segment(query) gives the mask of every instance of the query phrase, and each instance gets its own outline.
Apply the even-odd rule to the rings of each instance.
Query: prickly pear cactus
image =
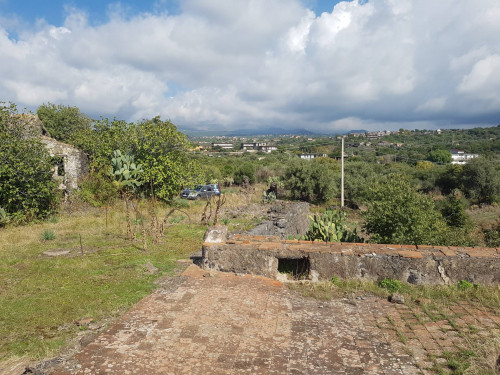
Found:
[[[140,180],[143,170],[141,164],[135,164],[133,156],[128,154],[124,154],[119,150],[115,150],[113,154],[113,158],[111,160],[111,166],[112,164],[111,173],[115,177],[115,181],[123,187],[134,189],[143,184]]]
[[[356,229],[351,231],[344,227],[345,221],[345,214],[340,211],[327,210],[324,214],[315,214],[314,216],[310,216],[311,222],[309,231],[306,234],[304,238],[311,241],[338,242],[360,242],[364,241],[357,235]]]

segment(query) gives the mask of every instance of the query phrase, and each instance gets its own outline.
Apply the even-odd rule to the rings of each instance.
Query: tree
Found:
[[[58,105],[48,103],[40,106],[37,110],[37,114],[46,129],[52,137],[60,141],[75,144],[80,132],[90,129],[92,121],[89,117],[81,113],[77,107]]]
[[[25,127],[25,121],[22,116],[16,115],[17,111],[15,105],[5,105],[0,103],[0,206],[13,221],[24,222],[39,218],[44,218],[53,212],[58,206],[57,184],[52,180],[52,160],[45,147],[34,135],[30,133],[30,129]]]
[[[467,197],[475,200],[479,203],[485,203],[490,204],[499,199],[500,191],[500,174],[493,163],[484,158],[479,157],[472,160],[463,166],[462,179],[463,187],[463,191]]]
[[[465,211],[464,204],[460,198],[460,192],[456,192],[453,194],[449,195],[442,205],[441,210],[442,215],[446,222],[450,227],[461,228],[465,227],[466,225],[470,224],[470,219]]]
[[[85,128],[78,133],[78,139],[75,138],[74,145],[88,154],[91,162],[91,166],[95,169],[105,168],[107,172],[110,165],[110,159],[114,151],[119,149],[126,153],[130,152],[132,148],[132,131],[135,125],[122,120],[102,118],[92,124],[92,128]]]
[[[447,165],[446,168],[436,180],[436,184],[440,189],[443,194],[447,195],[452,194],[453,190],[462,188],[463,166],[458,164]]]
[[[291,162],[286,169],[284,178],[286,187],[290,192],[292,199],[298,199],[310,202],[325,202],[333,198],[338,191],[338,185],[336,182],[336,178],[335,170],[339,168],[335,161],[324,158],[320,158],[309,161],[298,159]]]
[[[148,188],[153,187],[155,195],[160,198],[166,200],[171,199],[184,186],[192,185],[202,182],[203,176],[194,160],[188,156],[186,152],[190,145],[185,135],[179,132],[174,124],[169,121],[162,121],[159,116],[149,120],[144,120],[136,124],[131,128],[132,152],[144,169],[143,178]]]
[[[234,183],[235,183],[239,185],[243,184],[244,176],[248,177],[250,183],[253,184],[255,181],[255,168],[253,164],[247,163],[245,163],[238,167],[234,173]]]
[[[442,234],[446,227],[441,215],[437,212],[431,199],[423,194],[419,193],[410,183],[407,177],[399,175],[392,175],[376,183],[370,190],[370,197],[369,208],[365,217],[366,221],[365,228],[367,233],[372,235],[371,241],[381,243],[431,245],[440,243]]]
[[[428,160],[439,164],[447,164],[451,163],[452,159],[451,151],[440,149],[436,150],[430,151],[427,157]]]

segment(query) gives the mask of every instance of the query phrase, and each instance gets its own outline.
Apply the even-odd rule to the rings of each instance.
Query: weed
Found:
[[[479,329],[473,325],[469,323],[467,325],[468,327],[469,333],[473,334],[479,332]]]
[[[228,217],[224,217],[222,220],[222,223],[226,226],[229,224],[230,220]]]
[[[175,198],[174,200],[173,198],[171,205],[176,208],[184,209],[188,209],[190,206],[188,201],[184,199],[179,198]]]
[[[51,223],[55,224],[59,222],[59,218],[58,217],[54,215],[55,216],[52,216],[47,220]]]
[[[170,224],[174,224],[182,222],[186,217],[182,215],[178,215],[180,216],[175,216],[171,218],[170,218],[169,222]]]
[[[331,283],[333,284],[337,284],[339,280],[338,277],[334,276],[331,278]]]
[[[467,290],[474,288],[475,285],[472,283],[466,280],[460,280],[457,284],[457,288],[460,290],[464,291]]]
[[[42,240],[45,241],[50,241],[55,239],[55,232],[52,230],[47,229],[43,232],[42,236]]]
[[[391,325],[391,326],[395,327],[396,325],[394,319],[388,314],[387,313],[386,317],[388,321]]]
[[[136,219],[132,219],[131,222],[132,224],[137,225],[142,225],[143,221],[143,219],[142,218],[138,218]]]
[[[453,374],[464,374],[466,370],[470,367],[471,362],[471,358],[475,357],[476,353],[473,351],[468,349],[464,349],[457,352],[452,353],[448,352],[443,353],[443,357],[447,360],[446,366],[451,370]]]
[[[403,292],[408,290],[409,289],[408,285],[402,283],[401,281],[393,279],[385,279],[381,281],[380,280],[379,285],[380,287],[386,289],[391,293],[398,292]]]

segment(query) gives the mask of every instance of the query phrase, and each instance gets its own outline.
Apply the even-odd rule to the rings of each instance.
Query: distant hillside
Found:
[[[276,127],[262,127],[250,129],[241,129],[229,131],[212,130],[210,131],[197,130],[195,129],[184,127],[180,127],[179,130],[189,136],[195,137],[206,136],[248,136],[271,135],[314,135],[317,133],[304,129],[287,129]]]

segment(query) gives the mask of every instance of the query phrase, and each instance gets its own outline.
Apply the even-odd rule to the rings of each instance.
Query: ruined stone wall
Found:
[[[305,259],[309,266],[308,277],[312,280],[330,280],[333,276],[347,279],[353,278],[379,281],[385,278],[389,278],[416,284],[454,284],[463,279],[474,283],[487,284],[500,284],[500,248],[442,247],[432,246],[393,245],[338,243],[329,244],[309,241],[283,240],[276,236],[227,235],[225,239],[218,239],[218,243],[210,242],[209,236],[203,245],[202,251],[204,268],[229,272],[254,274],[275,278],[279,276],[278,268],[280,261],[292,259]]]
[[[304,202],[275,201],[270,207],[267,213],[268,219],[253,229],[248,232],[251,235],[267,235],[278,236],[282,239],[284,239],[289,235],[296,237],[298,235],[302,236],[305,235],[309,228],[310,221],[308,217],[310,213],[309,204]]]
[[[64,189],[70,192],[78,187],[78,184],[84,176],[88,174],[89,168],[89,162],[85,153],[68,144],[63,143],[49,137],[43,136],[40,138],[46,146],[51,156],[58,156],[63,158],[64,164],[64,175],[63,179]]]
[[[69,193],[73,190],[77,189],[79,182],[88,174],[89,168],[89,162],[85,153],[68,144],[60,142],[50,137],[42,122],[36,114],[21,114],[19,115],[12,115],[10,121],[11,126],[22,128],[23,133],[26,138],[39,138],[46,146],[49,152],[52,157],[57,156],[63,158],[64,168],[64,176],[58,176],[56,170],[53,177],[60,183],[59,188]]]

